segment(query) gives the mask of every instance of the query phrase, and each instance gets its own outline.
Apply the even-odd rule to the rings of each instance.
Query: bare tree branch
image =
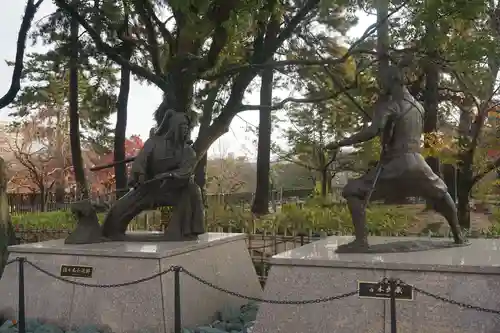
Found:
[[[496,160],[488,164],[485,170],[484,170],[473,177],[472,184],[476,184],[478,182],[485,176],[496,169],[500,168],[500,158],[497,158]]]
[[[96,44],[97,48],[118,64],[128,69],[133,73],[143,78],[148,80],[158,86],[161,90],[165,91],[169,88],[167,82],[163,76],[156,74],[145,68],[129,61],[123,57],[117,49],[104,42],[99,34],[88,22],[83,16],[79,14],[76,8],[69,4],[64,0],[54,0],[57,6],[74,17],[79,23],[85,29]]]
[[[34,17],[43,0],[39,0],[36,2],[33,0],[28,0],[23,18],[18,35],[16,53],[13,73],[9,89],[4,96],[0,98],[0,109],[4,108],[14,101],[15,98],[21,87],[20,82],[22,77],[22,73],[24,69],[24,64],[23,64],[26,45],[26,39]]]
[[[162,75],[163,71],[161,67],[160,56],[160,51],[158,41],[156,37],[156,31],[153,24],[151,20],[151,13],[145,8],[145,4],[149,1],[139,0],[134,0],[133,2],[137,12],[138,12],[140,20],[144,26],[146,30],[147,41],[148,43],[144,45],[148,50],[151,55],[152,63],[154,71],[159,75]]]
[[[241,65],[230,66],[222,72],[212,75],[205,75],[200,78],[207,80],[213,80],[225,76],[233,75],[247,69],[252,69],[259,70],[267,68],[271,68],[276,69],[283,68],[289,66],[315,66],[334,65],[338,65],[344,63],[348,57],[354,54],[359,54],[364,53],[369,54],[373,54],[373,51],[367,50],[358,50],[351,52],[348,56],[344,56],[340,58],[307,60],[309,59],[300,59],[277,61],[270,61],[260,64],[253,63]]]
[[[207,15],[207,17],[215,28],[211,41],[210,47],[205,57],[201,60],[201,64],[198,65],[197,72],[202,73],[214,67],[216,64],[220,54],[226,45],[229,37],[228,32],[224,24],[230,17],[232,11],[234,10],[236,4],[237,3],[225,0],[221,0],[214,3],[210,11]]]
[[[171,56],[172,54],[172,50],[174,46],[174,40],[170,32],[166,27],[166,23],[174,16],[172,16],[164,22],[161,22],[157,15],[156,14],[153,7],[149,1],[143,1],[144,5],[144,7],[148,15],[150,15],[157,26],[164,40],[168,45],[169,47],[169,52]]]
[[[288,97],[273,105],[242,105],[239,111],[259,110],[263,109],[270,110],[277,110],[282,108],[288,103],[296,103],[311,104],[323,102],[332,99],[334,99],[344,92],[340,91],[336,92],[323,96],[314,97],[308,98],[300,98]],[[349,89],[351,88],[346,88]]]

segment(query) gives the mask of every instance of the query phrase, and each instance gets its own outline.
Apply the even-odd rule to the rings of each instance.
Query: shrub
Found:
[[[258,218],[253,216],[248,205],[241,204],[237,205],[210,205],[206,211],[206,222],[207,230],[213,231],[220,230],[239,232],[245,231],[289,233],[294,232],[323,232],[329,234],[351,234],[353,230],[350,214],[346,204],[332,203],[320,198],[312,198],[304,203],[292,204],[286,204],[282,206],[281,211]],[[404,235],[414,216],[415,210],[409,209],[404,206],[392,206],[372,205],[367,211],[367,221],[369,233],[376,235]],[[56,212],[32,213],[20,215],[13,215],[13,224],[19,228],[52,229],[74,229],[75,221],[71,213],[67,211],[54,211]],[[132,229],[156,228],[161,226],[159,212],[148,212],[131,222]],[[99,214],[100,222],[104,219],[105,214]],[[145,214],[150,218],[146,224]]]
[[[490,237],[499,237],[500,235],[500,209],[496,207],[495,206],[492,210],[492,214],[490,217],[491,222],[492,220],[492,224],[487,230],[483,231],[483,236]]]
[[[279,229],[300,230],[300,231],[311,230],[323,232],[327,234],[351,234],[353,230],[350,213],[346,204],[330,203],[323,199],[313,198],[302,205],[292,204],[288,204],[283,207],[281,213],[276,216],[276,225]],[[379,235],[404,235],[414,216],[415,211],[401,206],[372,205],[367,210],[367,226],[370,234]]]
[[[76,222],[71,212],[62,210],[61,211],[43,212],[30,213],[22,214],[14,214],[11,216],[14,227],[18,229],[20,228],[31,229],[73,229]]]
[[[232,205],[226,204],[212,204],[207,207],[205,213],[207,230],[215,230],[219,228],[226,230],[230,230],[234,232],[242,231],[245,229],[250,229],[253,222],[253,217],[249,207],[245,207],[244,203]]]

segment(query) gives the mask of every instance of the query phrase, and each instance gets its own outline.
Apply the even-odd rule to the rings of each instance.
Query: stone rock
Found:
[[[204,326],[198,327],[193,330],[184,329],[183,333],[251,333],[256,317],[258,309],[258,303],[252,302],[244,305],[239,308],[229,307],[224,308],[217,313],[218,319],[208,326]]]
[[[241,311],[241,310],[237,308],[233,307],[224,307],[219,313],[219,317],[221,321],[226,322],[240,322],[239,315],[240,317]]]
[[[247,328],[245,328],[240,332],[243,333],[252,333],[253,331],[253,326],[251,326]]]
[[[108,325],[99,325],[98,328],[99,332],[102,333],[113,333],[112,328]]]
[[[250,311],[243,313],[240,318],[243,323],[246,323],[251,322],[256,320],[258,311]]]
[[[227,327],[226,329],[227,323],[223,322],[219,320],[218,320],[214,322],[210,325],[210,326],[218,329],[222,331],[227,331]]]
[[[227,331],[220,330],[216,328],[208,326],[204,326],[202,327],[198,327],[195,329],[195,333],[227,333]]]
[[[38,327],[42,325],[37,319],[29,318],[27,318],[26,321],[26,332],[35,332]]]
[[[249,308],[240,314],[240,320],[244,323],[250,322],[255,320],[257,316],[258,309],[250,308]]]
[[[11,318],[16,318],[17,316],[17,312],[14,308],[10,307],[9,307],[2,309],[0,312],[0,326],[4,323]]]
[[[255,324],[255,321],[251,321],[251,322],[246,323],[242,331],[240,332],[243,333],[252,333],[254,324]]]
[[[230,322],[232,323],[228,323],[226,327],[226,331],[234,331],[232,330],[241,331],[244,327],[244,326],[241,322],[235,323],[237,322]]]
[[[35,333],[64,333],[64,331],[60,328],[54,325],[48,324],[44,324],[39,326],[38,326],[34,332]]]
[[[257,310],[259,306],[259,304],[257,302],[251,301],[246,304],[241,306],[241,311],[243,312],[247,311],[251,309],[253,310]]]
[[[80,327],[77,331],[77,333],[101,333],[100,327],[96,325],[88,325]]]
[[[16,333],[18,332],[17,323],[16,321],[8,320],[1,325],[3,326],[0,326],[0,333]]]

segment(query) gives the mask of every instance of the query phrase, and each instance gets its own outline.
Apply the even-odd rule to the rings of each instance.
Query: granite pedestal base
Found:
[[[93,284],[113,284],[122,283],[150,276],[176,265],[181,266],[198,276],[216,285],[260,298],[262,291],[247,248],[244,234],[230,234],[208,233],[200,236],[198,241],[145,243],[115,242],[85,245],[64,245],[64,239],[9,247],[10,258],[23,257],[40,267],[59,276],[62,265],[77,265],[93,267],[92,278],[67,278],[71,280]],[[142,331],[168,333],[173,331],[174,305],[174,274],[170,273],[139,284],[115,288],[96,288],[71,285],[44,274],[25,263],[26,316],[54,322],[66,329],[92,324],[109,326],[113,332],[135,332]],[[204,325],[213,321],[215,312],[226,307],[238,307],[248,302],[215,290],[198,282],[185,274],[180,273],[182,326],[187,327]],[[17,318],[18,296],[18,262],[8,266],[0,282],[0,311],[13,313]]]
[[[471,240],[471,246],[406,253],[362,254],[335,254],[337,246],[351,241],[352,237],[333,236],[275,256],[271,260],[271,267],[264,291],[264,299],[297,300],[314,299],[337,295],[357,290],[357,281],[377,282],[384,278],[397,278],[426,291],[460,302],[491,309],[500,310],[500,240],[486,239]],[[283,305],[261,304],[253,333],[283,332],[290,333],[345,333],[390,332],[390,305],[388,300],[360,298],[356,295],[326,303],[303,305]],[[444,302],[415,292],[414,301],[397,301],[396,308],[398,333],[487,333],[500,332],[500,315],[475,311]],[[371,237],[369,241],[372,245],[396,241],[402,238]],[[411,241],[419,238],[404,238]]]

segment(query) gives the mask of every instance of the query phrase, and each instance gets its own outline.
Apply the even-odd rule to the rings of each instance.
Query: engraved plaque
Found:
[[[92,276],[93,271],[93,267],[88,266],[70,265],[61,265],[60,274],[60,276],[65,277],[72,277],[87,278],[91,278]]]
[[[358,296],[361,298],[384,299],[391,299],[391,288],[390,284],[378,282],[368,282],[358,281]],[[397,285],[394,291],[395,299],[399,300],[403,300],[410,301],[414,300],[414,291],[412,285]]]

